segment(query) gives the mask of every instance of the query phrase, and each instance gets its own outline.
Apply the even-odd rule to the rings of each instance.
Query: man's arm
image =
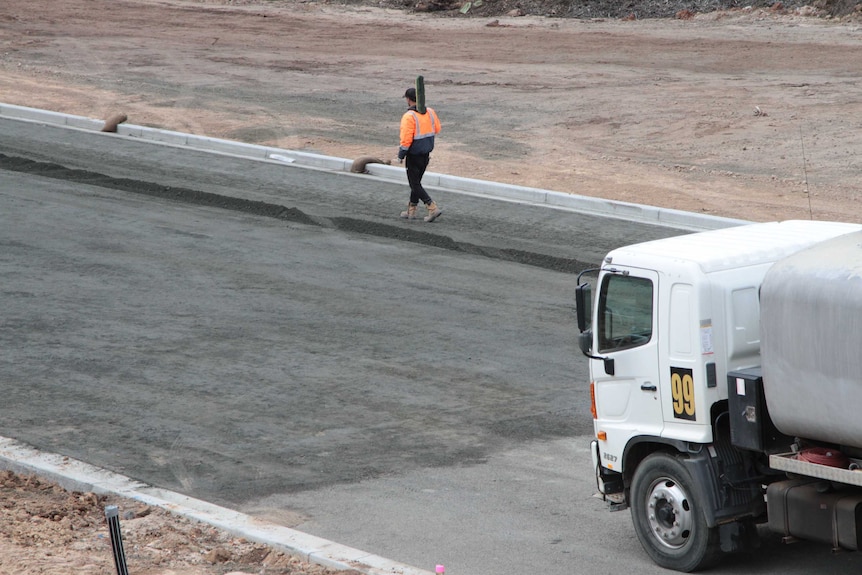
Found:
[[[398,155],[399,160],[403,160],[412,144],[414,137],[416,120],[410,112],[403,114],[400,125],[400,143]]]

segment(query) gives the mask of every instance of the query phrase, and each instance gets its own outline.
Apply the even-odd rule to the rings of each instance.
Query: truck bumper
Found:
[[[590,446],[593,468],[595,472],[598,492],[615,504],[619,504],[624,502],[623,494],[624,490],[624,484],[622,475],[620,473],[608,470],[601,466],[601,456],[598,440],[592,440]]]

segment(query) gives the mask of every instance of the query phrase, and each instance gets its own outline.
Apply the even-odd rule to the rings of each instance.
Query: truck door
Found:
[[[658,276],[654,271],[632,269],[618,270],[603,275],[599,291],[594,325],[595,335],[594,343],[597,356],[613,358],[614,374],[607,374],[603,360],[593,359],[591,367],[593,376],[596,412],[596,433],[605,439],[599,443],[605,467],[621,471],[622,452],[629,440],[636,436],[660,436],[663,429],[662,405],[660,388],[658,342],[656,327],[657,310]]]

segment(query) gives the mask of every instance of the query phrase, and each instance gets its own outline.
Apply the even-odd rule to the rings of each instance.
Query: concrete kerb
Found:
[[[57,483],[66,490],[115,495],[163,509],[173,514],[220,528],[232,534],[299,557],[305,561],[340,570],[352,569],[368,575],[431,575],[430,571],[420,569],[278,525],[262,521],[241,513],[173,492],[154,487],[68,457],[42,452],[11,439],[0,436],[0,469],[7,470],[23,475],[35,475]]]
[[[552,191],[427,172],[422,184],[451,192],[573,211],[694,231],[724,228],[751,223],[745,220],[721,217]],[[380,164],[367,164],[365,174],[351,174],[352,160],[307,152],[288,150],[123,123],[116,128],[119,135],[165,144],[274,162],[291,166],[329,171],[345,172],[358,177],[370,177],[406,183],[403,167]],[[20,120],[60,125],[83,130],[100,131],[105,122],[84,117],[0,103],[0,116]]]

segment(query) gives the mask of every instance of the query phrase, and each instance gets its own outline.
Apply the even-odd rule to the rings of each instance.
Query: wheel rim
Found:
[[[647,516],[651,531],[662,545],[671,549],[677,549],[683,546],[689,541],[693,522],[693,513],[687,495],[677,482],[671,478],[664,477],[656,480],[651,484],[647,500]]]

